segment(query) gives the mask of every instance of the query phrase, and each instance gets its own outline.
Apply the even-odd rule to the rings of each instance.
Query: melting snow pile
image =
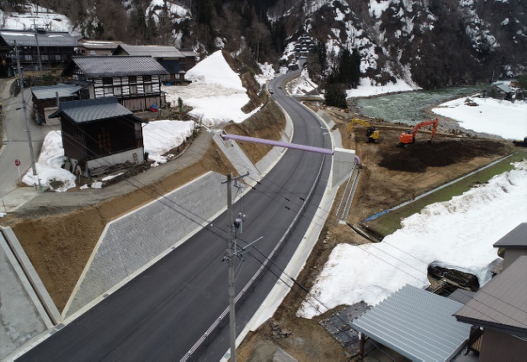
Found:
[[[159,164],[167,162],[167,156],[161,156],[165,153],[172,149],[177,147],[183,143],[187,137],[191,136],[194,129],[194,122],[190,121],[175,121],[164,120],[160,121],[151,122],[143,127],[143,137],[145,152],[148,152],[148,158]]]
[[[199,63],[193,68],[186,73],[185,78],[194,82],[187,86],[179,86],[163,87],[163,91],[167,92],[167,100],[177,106],[179,97],[185,104],[194,108],[190,113],[193,116],[200,119],[204,125],[212,127],[217,124],[225,123],[231,121],[238,123],[242,122],[253,114],[259,109],[247,114],[240,109],[245,106],[250,100],[243,86],[238,74],[233,71],[228,64],[223,56],[221,51],[217,51]]]
[[[72,173],[61,168],[64,161],[64,152],[62,144],[61,131],[52,131],[45,137],[40,155],[36,165],[37,173],[37,178],[33,175],[32,168],[23,177],[22,182],[31,186],[38,185],[38,179],[40,179],[40,185],[46,187],[50,187],[51,191],[64,192],[70,188],[75,187],[75,177]]]
[[[306,299],[297,313],[300,317],[311,318],[339,305],[344,304],[350,305],[362,301],[374,306],[406,284],[410,284],[422,288],[428,286],[427,267],[432,264],[455,269],[476,275],[481,285],[485,284],[490,278],[490,269],[500,260],[495,249],[492,245],[520,223],[527,222],[527,207],[525,203],[527,196],[527,161],[515,164],[515,169],[495,177],[483,186],[474,188],[449,201],[430,205],[421,212],[403,220],[401,229],[388,236],[381,243],[356,246],[341,243],[334,249],[311,291],[312,296]]]
[[[465,102],[467,98],[465,97],[444,103],[432,110],[436,114],[452,118],[458,121],[462,127],[479,132],[491,134],[495,134],[507,139],[523,139],[527,134],[527,102],[521,101],[512,102],[490,98],[470,98],[471,102]]]

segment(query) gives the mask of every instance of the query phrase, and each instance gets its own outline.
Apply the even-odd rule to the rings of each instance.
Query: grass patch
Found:
[[[506,159],[496,164],[477,173],[459,181],[454,184],[437,191],[404,207],[381,216],[367,223],[368,228],[384,236],[388,235],[401,228],[401,220],[421,211],[426,206],[437,202],[450,201],[452,197],[461,195],[475,186],[485,184],[494,176],[511,170],[514,168],[510,163],[524,160],[527,156],[527,150],[523,149],[519,149],[517,153]]]

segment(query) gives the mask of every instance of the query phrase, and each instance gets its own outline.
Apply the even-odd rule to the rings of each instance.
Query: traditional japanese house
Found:
[[[184,79],[185,70],[181,69],[180,64],[185,62],[185,55],[173,46],[143,45],[134,45],[120,44],[112,54],[120,56],[125,55],[147,56],[151,56],[159,62],[169,74],[162,77],[162,81],[165,83],[180,84],[189,82]]]
[[[169,74],[152,56],[109,56],[105,57],[95,56],[75,56],[63,72],[63,76],[71,76],[77,80],[86,80],[92,84],[88,87],[90,98],[98,99],[108,97],[116,97],[123,106],[132,111],[149,109],[153,106],[164,107],[166,103],[166,96],[161,90],[161,77]]]
[[[58,109],[57,104],[61,101],[68,101],[89,98],[89,94],[85,90],[86,84],[64,83],[60,83],[60,84],[48,86],[37,86],[31,87],[34,118],[37,124],[41,124],[54,123],[49,119],[49,115]]]
[[[48,31],[40,29],[35,30],[18,30],[2,29],[0,32],[0,57],[1,61],[0,72],[0,76],[11,76],[16,65],[15,50],[15,42],[19,52],[21,66],[26,69],[37,69],[41,64],[44,69],[68,61],[74,54],[74,50],[79,44],[76,39],[66,32],[60,32]]]
[[[108,167],[112,165],[127,163],[136,164],[144,162],[144,151],[142,125],[145,121],[134,116],[131,111],[119,104],[116,97],[106,97],[99,99],[78,100],[60,103],[59,108],[50,118],[59,117],[62,130],[62,138],[65,157],[69,158],[72,172],[77,170],[85,176],[93,175],[93,170]]]

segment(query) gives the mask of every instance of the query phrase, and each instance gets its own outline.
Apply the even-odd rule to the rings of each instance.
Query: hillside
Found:
[[[321,83],[336,72],[349,89],[357,84],[357,78],[342,76],[354,69],[341,69],[341,63],[360,71],[360,81],[384,84],[400,79],[426,89],[490,81],[502,77],[515,77],[526,72],[527,46],[527,10],[525,2],[518,0],[503,1],[499,0],[372,0],[359,2],[347,0],[264,0],[228,0],[166,0],[86,0],[67,2],[56,0],[40,0],[41,13],[49,9],[66,16],[70,23],[71,32],[95,39],[119,40],[133,44],[173,44],[181,48],[193,48],[203,56],[221,48],[228,51],[247,64],[267,62],[286,65],[294,59],[292,49],[301,36],[308,35],[314,43],[309,58],[313,79]],[[5,25],[11,25],[4,20],[13,12],[36,12],[35,8],[25,7],[26,1],[13,0],[0,4]],[[38,25],[52,27],[63,26],[67,21],[53,22],[49,19]]]

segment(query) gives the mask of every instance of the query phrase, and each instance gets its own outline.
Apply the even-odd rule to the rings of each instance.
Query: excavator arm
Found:
[[[438,124],[438,117],[434,120],[428,120],[420,123],[414,126],[412,130],[405,132],[401,133],[400,138],[399,146],[402,147],[408,144],[413,144],[415,141],[415,137],[417,133],[420,128],[425,127],[431,125],[433,126],[431,136],[430,143],[434,138],[437,130]]]

